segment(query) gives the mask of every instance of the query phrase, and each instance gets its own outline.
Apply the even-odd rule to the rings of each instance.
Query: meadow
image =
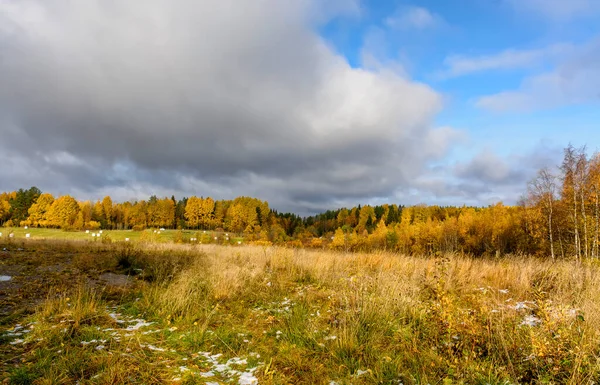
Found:
[[[0,228],[0,239],[8,237],[10,233],[14,234],[14,239],[25,239],[28,233],[31,240],[51,240],[84,241],[101,242],[103,238],[108,242],[117,241],[150,241],[155,243],[166,242],[190,242],[193,240],[199,244],[204,238],[204,243],[235,244],[239,242],[243,242],[243,237],[239,237],[222,231],[184,230],[162,229],[147,229],[143,231],[123,230],[88,230],[66,231],[55,228],[39,228],[7,227],[5,228]],[[99,235],[96,239],[92,234]]]
[[[477,259],[451,254],[421,257],[382,252],[368,254],[244,245],[236,246],[164,243],[148,241],[123,242],[111,231],[112,241],[101,242],[51,239],[1,237],[0,244],[0,274],[11,278],[0,283],[0,380],[10,384],[362,384],[594,384],[600,382],[600,264],[593,260],[580,263],[513,256],[500,259]]]

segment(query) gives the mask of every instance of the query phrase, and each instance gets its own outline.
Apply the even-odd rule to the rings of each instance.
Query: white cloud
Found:
[[[479,153],[466,163],[458,163],[456,166],[454,171],[457,176],[463,178],[486,182],[496,183],[504,181],[511,177],[511,167],[507,164],[506,160],[501,158],[492,151],[487,150]]]
[[[376,68],[353,68],[315,32],[315,24],[340,15],[355,14],[357,1],[339,0],[323,9],[321,0],[280,1],[196,0],[152,0],[144,2],[79,0],[22,0],[18,2],[0,0],[0,138],[0,164],[11,164],[11,169],[0,168],[0,191],[34,184],[51,192],[75,192],[90,195],[112,191],[139,196],[141,188],[166,193],[209,195],[233,191],[237,195],[252,195],[275,202],[277,208],[299,210],[348,200],[359,202],[374,196],[387,196],[408,189],[429,162],[443,156],[456,137],[451,129],[436,131],[431,123],[442,106],[442,97],[432,88],[401,75],[384,63]]]
[[[440,17],[431,13],[430,11],[422,7],[411,6],[407,7],[404,6],[399,8],[392,16],[386,18],[385,23],[388,27],[396,29],[417,29],[421,30],[436,27],[441,21]]]
[[[439,74],[441,78],[456,77],[478,72],[493,70],[506,70],[522,68],[529,68],[540,64],[547,60],[555,60],[560,57],[567,54],[573,50],[573,46],[569,44],[555,44],[548,47],[539,49],[524,50],[508,49],[501,52],[489,55],[474,56],[456,55],[448,56],[444,61],[446,68]]]
[[[465,204],[470,205],[484,205],[496,203],[502,201],[506,204],[515,204],[522,195],[528,181],[535,176],[538,170],[544,167],[553,167],[559,163],[562,152],[560,147],[553,146],[542,142],[530,149],[504,155],[498,155],[495,146],[486,147],[472,157],[452,164],[447,163],[430,168],[424,178],[417,178],[415,184],[419,188],[412,196],[412,203],[436,201],[440,204],[457,205]]]
[[[518,89],[501,92],[497,94],[481,97],[476,103],[478,107],[498,112],[511,111],[527,111],[551,108],[580,103],[598,103],[600,99],[600,38],[576,48],[573,53],[552,71],[526,78]]]

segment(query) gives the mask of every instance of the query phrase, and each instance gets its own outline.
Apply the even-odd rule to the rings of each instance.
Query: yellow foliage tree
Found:
[[[195,196],[191,196],[188,200],[185,207],[185,211],[184,216],[187,222],[187,226],[191,228],[199,228],[200,224],[202,199]]]
[[[9,216],[10,210],[10,204],[8,200],[8,198],[8,194],[2,194],[3,196],[6,195],[7,199],[3,199],[2,195],[0,198],[0,224],[7,220]]]
[[[39,196],[34,204],[30,207],[28,211],[29,217],[27,221],[30,226],[41,227],[45,227],[48,225],[47,221],[46,214],[54,202],[54,197],[48,193],[44,193]]]
[[[102,201],[101,204],[101,208],[102,216],[106,222],[106,224],[105,222],[106,227],[111,228],[113,227],[112,219],[113,215],[113,205],[112,200],[109,196],[105,196]]]
[[[58,198],[53,202],[46,214],[46,217],[48,226],[63,228],[71,228],[76,220],[79,210],[79,206],[77,201],[73,197],[66,195]]]

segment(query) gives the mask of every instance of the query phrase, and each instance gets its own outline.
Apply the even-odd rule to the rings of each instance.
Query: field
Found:
[[[149,229],[144,231],[120,230],[103,230],[98,238],[92,237],[92,234],[99,234],[98,231],[90,230],[88,234],[84,231],[65,231],[60,229],[44,228],[30,228],[16,227],[0,228],[1,238],[7,238],[10,233],[13,233],[15,239],[24,239],[28,233],[31,240],[51,239],[66,240],[84,240],[92,242],[97,242],[101,241],[102,237],[107,237],[112,241],[124,241],[128,239],[133,242],[140,240],[140,238],[146,237],[153,242],[173,242],[177,236],[181,236],[183,241],[189,242],[191,237],[200,240],[203,234],[210,242],[215,242],[214,237],[217,236],[217,243],[225,243],[236,244],[243,241],[242,237],[231,236],[227,233],[211,231],[193,230],[184,230],[180,231],[167,229],[158,231]]]
[[[196,245],[143,242],[82,242],[30,238],[0,239],[0,362],[0,380],[10,384],[439,384],[589,384],[600,383],[600,263],[554,262],[529,258],[473,259],[452,255],[424,258],[385,253],[353,254],[253,246]]]

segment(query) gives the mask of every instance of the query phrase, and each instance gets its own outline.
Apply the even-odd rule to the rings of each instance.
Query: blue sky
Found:
[[[539,167],[554,166],[560,162],[562,148],[569,144],[587,147],[590,153],[600,149],[600,90],[600,0],[447,0],[397,1],[367,0],[357,3],[357,11],[334,19],[319,28],[320,35],[355,68],[385,67],[393,69],[407,78],[427,85],[443,96],[443,107],[435,117],[435,125],[454,129],[465,135],[451,146],[443,158],[430,161],[428,166],[443,187],[436,191],[416,188],[408,199],[439,203],[457,204],[461,202],[479,204],[501,200],[513,204],[524,190],[527,182]],[[463,188],[471,183],[490,187],[488,193],[465,193]],[[488,178],[495,170],[504,169],[502,175]]]
[[[539,145],[564,147],[570,142],[597,150],[600,144],[600,130],[596,127],[600,119],[599,97],[584,97],[580,100],[574,95],[555,102],[542,102],[538,105],[522,108],[490,109],[477,104],[483,97],[517,90],[531,78],[556,71],[585,49],[586,45],[595,44],[590,59],[599,67],[600,3],[594,0],[518,1],[490,0],[443,0],[399,1],[372,0],[360,3],[360,13],[336,19],[321,28],[320,32],[354,67],[364,66],[362,55],[369,50],[382,62],[396,62],[411,78],[427,84],[445,96],[444,110],[437,115],[436,123],[441,126],[449,126],[466,131],[470,139],[467,147],[492,149],[500,154],[528,151]]]
[[[305,214],[369,203],[488,205],[499,201],[515,204],[539,169],[560,164],[563,147],[587,145],[590,153],[600,149],[600,0],[259,0],[149,0],[145,1],[53,0],[0,0],[0,175],[0,190],[7,191],[34,185],[53,194],[71,194],[81,199],[99,199],[108,194],[116,200],[145,199],[149,196],[210,196],[221,200],[243,195],[267,200],[275,209]]]

